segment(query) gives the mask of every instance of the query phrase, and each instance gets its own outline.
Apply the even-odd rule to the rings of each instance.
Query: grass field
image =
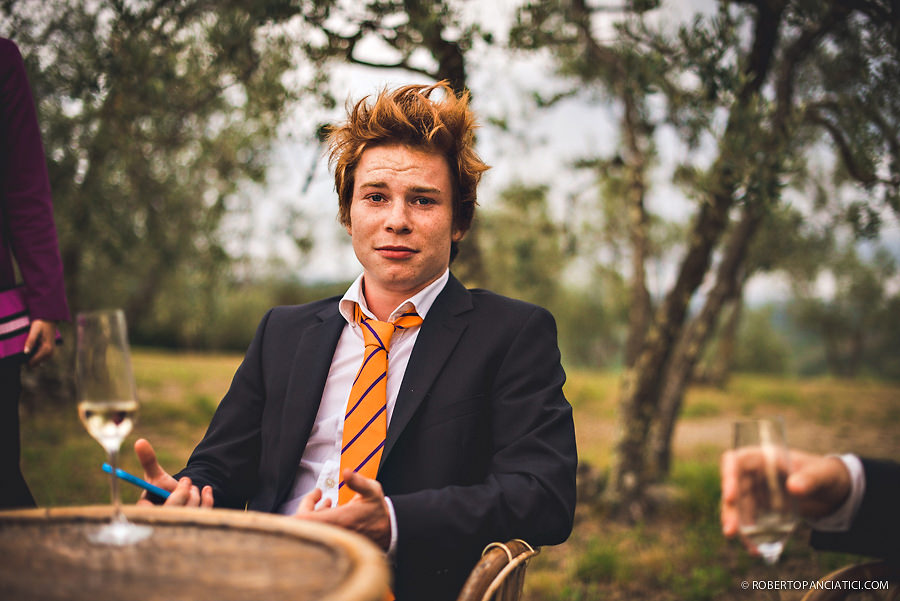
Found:
[[[676,434],[674,472],[668,485],[661,489],[659,509],[642,523],[629,526],[610,521],[588,485],[579,503],[574,534],[566,544],[542,550],[529,569],[526,599],[561,601],[644,598],[662,600],[759,599],[763,592],[741,589],[742,580],[814,579],[853,558],[846,556],[816,553],[807,548],[803,529],[791,539],[781,563],[771,570],[745,552],[737,542],[723,540],[718,527],[718,457],[730,443],[731,421],[745,416],[784,415],[791,444],[814,451],[852,451],[872,456],[900,458],[900,385],[827,379],[790,380],[755,376],[735,376],[724,390],[700,387],[690,390]],[[137,437],[146,437],[155,445],[162,464],[173,471],[181,467],[202,435],[239,362],[238,355],[199,355],[137,350],[133,359],[142,407],[139,425],[123,446],[121,465],[130,471],[141,473],[130,446]],[[22,416],[23,469],[39,505],[54,506],[107,503],[109,482],[99,468],[105,454],[80,426],[74,406],[39,408]],[[574,408],[580,459],[588,482],[606,471],[615,439],[617,376],[609,372],[570,371],[566,392]],[[122,498],[131,503],[137,498],[137,490],[125,485]],[[782,591],[782,600],[800,599],[804,591]]]

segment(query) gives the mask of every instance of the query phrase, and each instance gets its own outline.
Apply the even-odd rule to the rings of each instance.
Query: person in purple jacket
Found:
[[[0,37],[0,508],[34,506],[35,502],[21,473],[18,405],[21,391],[20,369],[23,362],[33,367],[54,353],[57,321],[70,319],[65,296],[62,265],[54,222],[50,186],[34,101],[28,82],[22,57],[16,45],[9,40]],[[18,287],[14,264],[18,267],[24,284]]]

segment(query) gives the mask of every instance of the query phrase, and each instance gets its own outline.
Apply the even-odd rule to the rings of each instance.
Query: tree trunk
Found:
[[[690,299],[701,283],[708,269],[712,252],[726,225],[735,185],[731,180],[729,170],[720,165],[721,185],[708,203],[702,205],[691,234],[689,248],[681,267],[676,283],[657,312],[634,364],[626,369],[623,375],[620,396],[620,428],[607,496],[619,513],[630,519],[638,519],[644,514],[645,454],[650,427],[657,413],[662,385],[662,379],[674,346],[682,329]]]
[[[720,388],[724,388],[728,381],[733,365],[736,342],[743,311],[743,282],[739,282],[738,290],[733,298],[729,299],[722,311],[726,315],[724,324],[720,331],[718,341],[716,354],[704,371],[703,376],[703,383]]]
[[[738,93],[729,113],[728,123],[721,139],[720,154],[711,168],[711,184],[706,201],[701,204],[688,238],[687,250],[674,285],[657,311],[634,363],[624,371],[620,393],[620,427],[606,497],[615,515],[632,520],[639,519],[645,512],[646,469],[650,430],[659,410],[664,377],[675,346],[681,335],[690,301],[702,282],[710,266],[712,253],[728,224],[729,212],[734,203],[735,193],[754,157],[747,152],[745,140],[754,140],[765,134],[759,128],[761,120],[755,109],[755,98],[766,79],[777,42],[780,19],[784,6],[782,2],[772,6],[759,2],[754,31],[754,41],[744,68],[749,80]]]
[[[438,64],[435,76],[436,80],[447,80],[453,89],[459,94],[468,91],[465,53],[458,42],[443,39],[444,25],[432,14],[434,4],[408,0],[405,4],[411,22],[415,24],[423,36],[422,46],[427,47]],[[459,254],[454,262],[454,274],[470,287],[485,287],[489,284],[480,242],[479,228],[476,219],[467,233],[465,240],[459,244]]]
[[[627,211],[632,263],[630,289],[629,325],[624,354],[625,367],[633,366],[645,338],[652,315],[652,307],[650,295],[646,283],[645,265],[648,254],[648,235],[649,221],[645,206],[645,194],[646,154],[644,150],[647,142],[638,130],[647,130],[646,124],[640,120],[639,113],[634,94],[626,87],[621,94],[624,102],[624,114],[622,128],[625,135],[626,148],[625,167],[627,186]]]
[[[681,409],[686,388],[690,383],[694,369],[715,329],[723,305],[738,294],[746,277],[742,266],[745,261],[750,243],[761,219],[760,209],[745,205],[742,217],[733,230],[718,268],[715,283],[699,313],[683,331],[666,370],[659,406],[658,417],[653,425],[647,469],[648,480],[661,481],[669,474],[671,462],[671,448],[675,425]]]

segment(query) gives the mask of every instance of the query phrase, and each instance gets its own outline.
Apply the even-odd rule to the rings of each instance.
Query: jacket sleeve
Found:
[[[258,488],[261,434],[265,395],[263,381],[262,348],[268,322],[272,313],[271,309],[263,318],[241,364],[235,374],[228,391],[221,401],[202,440],[194,450],[184,470],[175,475],[176,479],[187,476],[198,486],[212,485],[216,507],[243,508]]]
[[[897,510],[900,499],[900,464],[891,461],[862,458],[865,475],[865,491],[862,502],[850,529],[845,532],[827,532],[813,531],[810,542],[816,549],[844,552],[884,558],[900,558],[900,515]]]
[[[32,318],[51,320],[68,320],[69,313],[64,290],[63,271],[54,219],[49,179],[34,102],[28,82],[22,57],[12,41],[0,39],[0,138],[4,141],[0,156],[0,199],[2,203],[0,218],[0,239],[7,237],[6,244],[15,258],[25,284],[25,300]],[[12,285],[14,281],[13,273],[1,273],[0,285]],[[0,267],[5,272],[12,267],[7,259]],[[0,254],[6,253],[8,249],[0,249]]]

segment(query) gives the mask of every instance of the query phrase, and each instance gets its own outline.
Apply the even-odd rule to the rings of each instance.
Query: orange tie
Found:
[[[340,466],[341,474],[347,468],[374,480],[376,476],[385,441],[387,425],[386,406],[386,387],[388,360],[391,338],[396,330],[412,328],[421,325],[423,319],[414,312],[404,313],[390,323],[367,318],[356,304],[355,319],[362,329],[365,345],[363,361],[351,388],[345,415]],[[342,480],[339,486],[338,505],[343,505],[356,494]]]

